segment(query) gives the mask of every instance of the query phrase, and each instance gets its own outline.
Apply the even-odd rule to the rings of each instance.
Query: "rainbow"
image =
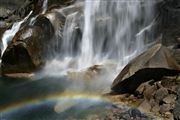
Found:
[[[110,103],[111,101],[107,98],[99,95],[88,93],[59,93],[55,93],[57,94],[53,94],[45,97],[38,97],[30,99],[18,101],[11,104],[9,104],[0,108],[0,112],[2,115],[10,112],[13,112],[21,108],[28,107],[26,106],[31,106],[33,105],[42,103],[52,101],[58,101],[66,99],[70,99],[74,100],[83,99],[102,102],[100,101],[105,102],[106,102]]]

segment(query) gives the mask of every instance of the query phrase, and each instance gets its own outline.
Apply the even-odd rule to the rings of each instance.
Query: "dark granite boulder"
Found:
[[[12,41],[8,47],[5,51],[2,57],[2,73],[5,74],[10,73],[27,72],[31,72],[39,68],[40,68],[40,66],[44,64],[46,59],[46,52],[50,41],[54,34],[54,30],[52,25],[50,21],[45,17],[43,16],[39,16],[34,24],[34,26],[30,26],[28,25],[23,28],[17,32]]]

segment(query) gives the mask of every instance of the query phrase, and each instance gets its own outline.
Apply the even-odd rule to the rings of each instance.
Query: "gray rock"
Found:
[[[179,70],[180,68],[180,67],[176,62],[172,56],[171,53],[167,47],[160,45],[162,44],[159,44],[155,45],[151,48],[146,51],[128,63],[115,79],[112,84],[111,88],[113,89],[114,88],[121,82],[127,78],[128,78],[133,75],[139,70],[145,68],[166,68]]]
[[[175,104],[175,103],[177,96],[173,94],[171,94],[167,96],[163,99],[163,103],[164,102],[168,104]]]
[[[157,90],[154,97],[155,97],[155,101],[159,103],[161,101],[168,95],[168,90],[165,88],[161,88]]]
[[[180,118],[180,86],[178,86],[177,91],[177,98],[175,106],[173,110],[173,115],[175,120],[179,120]]]
[[[46,59],[46,54],[48,46],[52,37],[53,37],[54,33],[53,27],[51,23],[47,18],[43,16],[39,16],[34,24],[34,26],[30,26],[28,25],[24,27],[17,32],[12,41],[9,45],[7,49],[5,51],[2,57],[2,74],[19,73],[26,73],[32,72],[38,69],[45,63]]]
[[[143,110],[147,112],[150,112],[151,108],[151,106],[149,102],[150,101],[144,100],[140,105],[138,108]]]
[[[170,111],[171,109],[171,105],[169,104],[164,104],[160,106],[160,112],[161,114],[165,114],[165,113]]]

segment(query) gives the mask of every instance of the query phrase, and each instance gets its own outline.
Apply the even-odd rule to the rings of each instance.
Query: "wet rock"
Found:
[[[173,115],[175,120],[179,120],[180,118],[180,104],[178,103],[176,103],[176,105],[174,109],[173,110]]]
[[[157,44],[148,50],[137,57],[133,60],[126,66],[125,67],[115,79],[112,84],[111,89],[121,94],[122,93],[131,93],[135,91],[139,85],[140,85],[145,82],[152,80],[156,81],[160,81],[164,76],[174,76],[178,75],[180,71],[179,72],[180,67],[173,58],[168,48],[165,47],[160,44]],[[176,71],[165,71],[168,70],[169,68],[169,70],[173,69]]]
[[[83,25],[82,27],[83,19],[83,11],[82,13],[83,8],[83,4],[79,2],[72,5],[66,7],[60,8],[53,8],[49,9],[47,13],[45,14],[51,21],[55,29],[56,33],[55,32],[57,41],[55,43],[59,42],[59,46],[55,45],[53,46],[58,46],[54,48],[60,48],[59,51],[69,55],[76,56],[80,52],[80,48],[81,48],[79,43],[81,43],[82,37]],[[67,43],[67,41],[72,41],[72,45],[66,45]],[[64,45],[68,46],[66,47],[60,47]],[[69,27],[70,25],[71,27],[71,28]]]
[[[177,85],[176,80],[176,76],[174,77],[164,77],[161,82],[161,84],[162,86],[172,90],[173,91],[177,91],[172,87],[176,87]]]
[[[179,0],[163,0],[162,4],[158,6],[160,10],[159,11],[160,13],[158,25],[158,29],[160,30],[160,33],[163,33],[162,43],[166,45],[166,46],[171,45],[178,43],[178,41],[176,40],[180,33],[179,30],[180,20],[180,16],[179,18],[180,14],[179,7],[180,3]]]
[[[159,113],[160,109],[160,106],[157,104],[156,104],[153,106],[152,107],[151,111],[154,113]]]
[[[37,26],[41,28],[43,30],[43,34],[45,37],[44,41],[47,42],[45,41],[49,41],[50,37],[51,39],[54,34],[54,28],[50,20],[50,18],[49,20],[46,16],[42,15],[39,15],[41,16],[38,16],[34,24],[33,25],[33,26]]]
[[[176,95],[172,94],[171,94],[167,96],[163,99],[163,103],[164,102],[167,104],[175,104],[176,99]]]
[[[173,120],[173,116],[171,112],[167,112],[166,111],[165,116],[168,120]]]
[[[75,80],[73,79],[78,80],[88,80],[92,81],[92,80],[94,81],[95,80],[97,81],[102,79],[105,73],[106,75],[109,71],[110,70],[112,71],[114,68],[114,64],[105,64],[103,65],[96,65],[86,68],[88,69],[83,69],[79,71],[75,70],[77,71],[73,70],[75,71],[71,70],[73,71],[68,71],[68,76],[66,76],[70,79]]]
[[[142,116],[140,110],[133,108],[131,109],[129,109],[128,112],[131,118],[135,118],[140,117]]]
[[[125,111],[121,111],[120,113],[120,110],[112,111],[111,113],[107,113],[109,114],[105,117],[105,120],[149,120],[153,119],[152,117],[143,113],[139,110],[135,108],[131,108]]]
[[[180,87],[178,83],[177,94],[177,98],[175,106],[173,110],[173,115],[175,120],[179,120],[180,118]]]
[[[138,108],[147,112],[150,112],[151,108],[151,106],[148,100],[144,100],[140,105]]]
[[[13,44],[7,48],[7,49],[4,53],[4,54],[2,58],[2,74],[12,73],[17,72],[30,72],[34,70],[35,69],[35,65],[34,65],[32,60],[29,55],[27,50],[26,49],[26,45],[22,42],[18,42],[17,44]]]
[[[17,73],[13,74],[6,74],[3,76],[11,78],[24,79],[22,78],[26,79],[29,79],[33,77],[35,75],[32,73]]]
[[[155,85],[151,86],[146,86],[146,88],[143,93],[145,99],[146,99],[150,100],[154,95],[157,89]]]
[[[156,91],[155,96],[154,94],[155,99],[158,103],[164,99],[162,98],[165,98],[168,94],[168,90],[165,88],[160,88],[160,89]]]
[[[25,0],[23,4],[17,9],[14,11],[12,15],[16,15],[20,17],[20,18],[24,18],[26,16],[31,12],[29,11],[32,11],[35,5],[34,2],[34,0]],[[37,0],[35,1],[39,1],[41,0]]]
[[[2,57],[2,73],[5,74],[10,73],[27,72],[31,72],[40,68],[45,62],[46,58],[46,54],[48,46],[53,35],[53,28],[49,20],[46,18],[42,16],[40,16],[34,24],[34,26],[27,26],[23,28],[19,31],[17,33],[8,47],[5,51]]]
[[[4,20],[8,18],[6,17],[9,16],[9,15],[12,11],[9,9],[4,7],[0,7],[0,20]]]
[[[2,39],[3,35],[7,28],[3,27],[4,28],[0,28],[0,41]]]
[[[55,52],[59,53],[62,52],[62,47],[61,47],[63,44],[63,34],[64,26],[66,21],[66,17],[60,13],[56,11],[52,11],[54,10],[47,12],[45,15],[51,22],[53,26],[54,30],[54,34],[55,34],[53,38],[53,41],[55,41],[51,43],[51,47],[49,49],[55,48]],[[53,55],[54,53],[52,52],[51,54]]]
[[[160,81],[163,78],[161,77],[168,76],[175,76],[179,74],[180,72],[179,70],[174,70],[162,68],[145,68],[140,70],[136,72],[135,73],[135,74],[124,80],[123,81],[119,80],[119,81],[116,85],[112,86],[111,90],[116,92],[120,94],[127,93],[134,93],[135,91],[141,84],[151,80],[154,80],[154,82]]]
[[[173,49],[173,53],[172,51],[173,56],[179,65],[180,63],[180,48],[176,49]]]
[[[136,58],[129,62],[115,79],[111,87],[112,88],[116,87],[117,85],[118,84],[125,79],[133,75],[134,75],[134,73],[141,69],[146,68],[166,68],[179,70],[180,68],[180,67],[176,62],[172,56],[171,53],[167,47],[160,45],[162,44],[159,44],[155,45],[151,48],[146,51],[140,55],[136,57]]]
[[[170,111],[172,109],[170,105],[171,104],[164,104],[160,106],[160,113],[163,114]]]
[[[138,94],[143,94],[144,91],[146,87],[146,86],[150,85],[147,83],[142,83],[136,90]]]

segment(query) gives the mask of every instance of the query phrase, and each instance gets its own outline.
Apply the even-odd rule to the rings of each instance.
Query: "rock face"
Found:
[[[50,41],[54,34],[54,32],[53,27],[51,23],[47,18],[43,16],[39,16],[34,24],[34,26],[30,26],[28,25],[23,28],[17,33],[8,47],[4,53],[2,57],[2,73],[4,74],[8,73],[21,72],[29,72],[33,71],[43,64],[46,57],[45,54],[47,50],[47,46],[48,46]]]
[[[163,41],[162,39],[163,44],[167,46],[175,44],[179,44],[180,42],[178,39],[180,36],[180,30],[179,32],[180,26],[179,28],[180,22],[180,9],[179,11],[180,1],[178,0],[163,0],[161,5],[158,6],[159,18],[159,22],[157,28],[162,35],[163,33]]]
[[[146,68],[163,68],[174,69],[179,70],[180,68],[179,64],[177,64],[176,60],[174,60],[169,50],[165,47],[160,44],[156,44],[158,45],[155,45],[151,48],[140,55],[138,56],[134,59],[127,65],[125,67],[115,79],[111,87],[112,88],[113,88],[121,81],[122,81],[127,78],[131,76],[136,72],[141,69]]]

